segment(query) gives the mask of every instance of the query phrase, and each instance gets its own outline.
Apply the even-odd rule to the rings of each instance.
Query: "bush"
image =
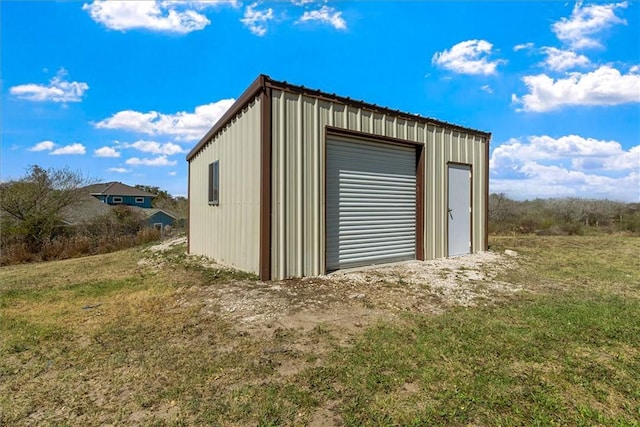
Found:
[[[628,231],[634,233],[640,233],[640,210],[626,215],[623,215],[619,222],[620,227],[620,231]]]
[[[39,251],[35,252],[31,250],[27,244],[23,242],[16,241],[3,245],[0,257],[0,265],[6,265],[64,259],[106,253],[156,241],[160,239],[160,231],[152,228],[145,228],[132,235],[104,235],[100,236],[76,235],[69,237],[62,236],[44,241]]]
[[[562,231],[568,235],[582,235],[582,225],[574,222],[575,223],[566,223],[561,225],[560,227]]]
[[[71,258],[75,257],[105,253],[159,240],[161,236],[161,231],[148,226],[138,213],[126,207],[122,206],[112,210],[109,214],[97,218],[92,222],[76,226],[58,226],[51,237],[43,238],[36,250],[17,233],[6,232],[12,228],[4,228],[1,242],[0,265],[4,265]]]
[[[530,234],[534,233],[539,229],[541,228],[540,223],[536,220],[532,218],[524,218],[520,223],[518,226],[518,231],[522,234]]]
[[[588,235],[606,234],[626,232],[640,234],[640,204],[636,203],[627,204],[605,200],[594,200],[574,198],[548,199],[538,199],[530,201],[515,201],[508,198],[503,194],[492,194],[489,199],[489,232],[493,234],[529,234],[534,233],[538,235]]]
[[[161,231],[157,229],[153,228],[145,228],[137,232],[136,237],[137,241],[142,244],[143,243],[147,243],[159,240],[161,237]]]

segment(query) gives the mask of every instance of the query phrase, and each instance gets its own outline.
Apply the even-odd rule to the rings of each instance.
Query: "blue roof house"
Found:
[[[135,206],[141,208],[152,208],[152,199],[157,196],[134,187],[129,186],[120,182],[110,182],[108,183],[92,185],[86,188],[92,196],[109,205],[120,205]]]
[[[161,209],[152,207],[152,201],[157,195],[127,185],[120,182],[110,182],[106,183],[94,184],[84,188],[93,197],[111,208],[118,206],[126,206],[142,214],[146,222],[150,227],[154,227],[163,230],[167,225],[172,226],[176,225],[177,218],[173,215]]]

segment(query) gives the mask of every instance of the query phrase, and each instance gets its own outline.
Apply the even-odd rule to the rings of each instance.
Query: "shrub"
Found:
[[[148,227],[150,228],[144,228],[136,233],[136,237],[139,243],[147,243],[159,240],[161,236],[161,231],[157,229]]]
[[[112,210],[109,214],[97,218],[89,223],[76,226],[69,226],[57,227],[51,237],[43,238],[37,248],[33,248],[28,242],[22,239],[20,233],[7,233],[4,228],[1,243],[0,265],[12,264],[61,259],[104,253],[127,248],[159,240],[162,232],[146,225],[141,215],[124,206]]]
[[[630,213],[626,215],[623,215],[619,222],[620,227],[620,231],[629,231],[633,233],[640,233],[640,211],[635,211],[637,212]]]
[[[518,231],[523,234],[531,234],[536,232],[540,228],[540,223],[536,220],[532,218],[523,218],[525,219],[521,220],[518,226]]]
[[[582,225],[578,223],[572,222],[574,223],[567,223],[563,224],[560,226],[561,230],[567,234],[568,235],[581,235],[583,234],[582,229]]]
[[[492,194],[489,199],[489,232],[494,234],[533,233],[540,235],[582,235],[586,233],[590,235],[626,232],[640,234],[640,204],[636,203],[627,204],[606,200],[596,200],[573,198],[547,199],[537,199],[529,201],[516,201],[508,198],[503,194]]]

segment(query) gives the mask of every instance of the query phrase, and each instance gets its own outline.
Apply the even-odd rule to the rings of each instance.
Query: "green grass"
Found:
[[[478,307],[448,309],[438,316],[404,313],[392,321],[376,323],[356,335],[321,323],[307,331],[283,327],[251,335],[214,312],[202,313],[203,302],[192,299],[185,305],[186,289],[201,289],[233,280],[248,281],[256,277],[226,269],[205,269],[183,256],[179,248],[157,258],[159,268],[141,268],[137,261],[147,254],[134,250],[74,260],[0,268],[0,425],[307,425],[321,412],[320,424],[369,425],[514,425],[639,426],[640,412],[640,239],[602,236],[598,237],[495,237],[491,243],[493,250],[516,249],[519,268],[503,272],[499,278],[525,289],[515,296]]]
[[[468,425],[574,424],[582,422],[588,425],[599,420],[607,424],[631,424],[640,417],[640,366],[640,302],[604,296],[584,301],[571,301],[550,297],[517,302],[498,308],[456,309],[436,318],[412,317],[402,325],[381,324],[371,329],[352,347],[337,352],[331,362],[344,401],[350,403],[344,407],[344,418],[347,425],[375,424],[404,425]]]
[[[597,237],[583,236],[561,237],[494,237],[490,240],[492,249],[498,251],[510,248],[518,251],[524,258],[521,268],[513,271],[504,278],[508,280],[516,280],[533,285],[545,285],[556,288],[562,287],[566,290],[600,290],[606,293],[619,293],[629,292],[635,297],[640,296],[640,290],[638,286],[640,282],[640,239],[632,237],[602,236]]]

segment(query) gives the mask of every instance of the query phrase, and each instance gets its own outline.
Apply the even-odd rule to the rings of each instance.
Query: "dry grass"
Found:
[[[25,242],[10,236],[3,236],[2,247],[0,253],[0,266],[56,260],[60,260],[98,254],[102,254],[137,246],[151,242],[158,241],[161,237],[160,231],[153,228],[143,228],[136,233],[93,235],[79,233],[71,236],[60,236],[44,241],[38,251],[33,252]]]
[[[542,292],[557,290],[593,292],[619,295],[625,297],[640,298],[640,238],[619,236],[598,236],[510,237],[503,237],[491,238],[491,249],[500,252],[507,248],[516,249],[524,258],[519,269],[507,271],[502,275],[506,281],[513,280],[524,281],[529,289]]]
[[[79,259],[0,268],[0,335],[0,425],[64,424],[69,425],[510,425],[536,424],[591,425],[636,425],[640,415],[640,293],[639,239],[604,237],[540,238],[493,238],[492,248],[518,250],[519,269],[503,270],[494,280],[516,284],[525,291],[476,307],[444,307],[437,316],[404,308],[389,313],[378,323],[342,328],[333,323],[310,323],[310,313],[302,309],[287,325],[266,321],[259,333],[249,333],[228,317],[220,304],[229,303],[210,290],[228,286],[260,292],[262,285],[252,277],[229,270],[201,267],[175,248],[154,262],[139,262],[150,255],[137,249]],[[301,299],[314,299],[312,293],[303,293],[304,282],[291,282]],[[354,310],[376,310],[357,297],[351,300]],[[388,289],[395,291],[399,286],[394,275]]]

